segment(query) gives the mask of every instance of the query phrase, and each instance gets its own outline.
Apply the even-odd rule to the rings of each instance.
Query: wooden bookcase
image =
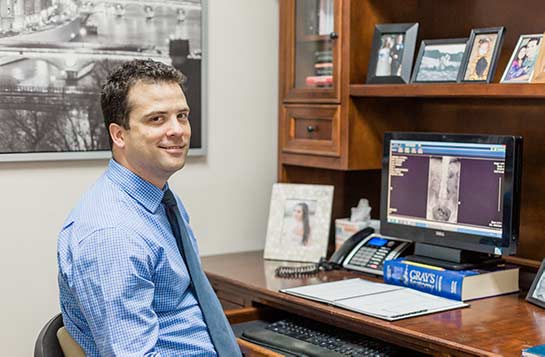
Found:
[[[520,35],[545,32],[545,3],[541,0],[525,0],[523,6],[520,2],[505,0],[464,0],[448,1],[424,0],[335,0],[335,39],[331,44],[333,56],[333,84],[331,88],[311,88],[294,90],[294,79],[297,68],[295,61],[298,45],[297,24],[302,13],[297,10],[298,2],[311,0],[280,0],[280,70],[278,175],[281,182],[326,184],[336,185],[333,218],[346,217],[361,196],[369,198],[373,207],[372,217],[379,217],[380,174],[382,151],[382,139],[384,131],[422,131],[519,135],[524,137],[523,174],[520,240],[517,257],[524,259],[527,265],[534,266],[545,257],[545,131],[545,84],[499,84],[499,80]],[[419,22],[417,51],[421,40],[468,37],[472,28],[503,26],[507,29],[494,80],[492,84],[413,84],[373,85],[365,84],[371,44],[375,23],[404,23]]]

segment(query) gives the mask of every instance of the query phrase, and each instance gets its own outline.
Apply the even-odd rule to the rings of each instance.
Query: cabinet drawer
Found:
[[[282,138],[282,151],[288,153],[306,154],[338,157],[340,154],[340,128],[339,124],[340,116],[340,107],[335,105],[312,106],[300,105],[287,105],[282,108],[281,134]]]

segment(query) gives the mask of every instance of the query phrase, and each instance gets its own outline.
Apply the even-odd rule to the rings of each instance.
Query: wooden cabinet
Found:
[[[281,2],[281,34],[283,43],[280,58],[282,65],[283,78],[280,84],[281,96],[285,102],[317,102],[340,103],[340,90],[341,46],[340,42],[343,36],[340,17],[341,11],[341,0],[298,0]]]
[[[545,15],[545,1],[529,0],[523,4],[507,0],[468,0],[446,1],[424,0],[334,0],[334,38],[305,36],[302,29],[308,16],[304,6],[322,6],[323,0],[280,0],[280,74],[278,172],[280,182],[335,184],[333,219],[347,216],[360,197],[370,197],[373,217],[378,218],[383,133],[387,131],[417,131],[519,135],[524,138],[523,175],[520,240],[517,257],[540,261],[545,255],[545,245],[542,237],[545,226],[545,147],[542,143],[545,136],[545,84],[499,84],[500,77],[521,34],[542,33],[545,29],[542,19]],[[371,45],[375,24],[419,22],[418,49],[421,40],[468,37],[472,28],[503,26],[507,29],[494,79],[491,84],[392,84],[370,85],[366,83]],[[302,77],[310,76],[316,58],[312,57],[313,49],[303,56],[306,41],[330,46],[332,52],[333,80],[330,88],[301,86]]]

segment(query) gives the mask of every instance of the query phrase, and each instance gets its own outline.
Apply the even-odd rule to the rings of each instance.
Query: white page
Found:
[[[320,301],[328,302],[332,303],[338,300],[366,295],[379,293],[392,290],[403,289],[403,288],[396,286],[372,282],[357,278],[338,281],[286,289],[280,290],[283,292],[295,295],[314,299]]]
[[[411,289],[406,288],[402,288],[383,294],[369,295],[345,299],[341,301],[336,301],[336,306],[363,313],[392,320],[415,316],[467,306],[470,306],[462,302],[443,298]]]

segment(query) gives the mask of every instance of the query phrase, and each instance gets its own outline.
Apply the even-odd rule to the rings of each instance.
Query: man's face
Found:
[[[488,42],[484,42],[480,44],[479,49],[479,55],[483,56],[487,54],[489,49],[489,44]]]
[[[116,160],[144,179],[161,188],[163,187],[169,177],[184,166],[189,147],[191,132],[190,124],[188,119],[189,109],[184,93],[178,84],[167,82],[150,84],[139,82],[128,91],[128,103],[130,110],[128,130],[120,127],[121,140],[117,149],[114,153]]]

